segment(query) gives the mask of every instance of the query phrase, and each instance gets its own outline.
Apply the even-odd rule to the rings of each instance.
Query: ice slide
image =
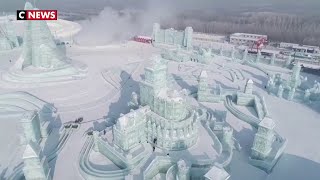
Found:
[[[227,109],[235,116],[240,119],[248,123],[253,126],[253,127],[258,128],[258,125],[260,121],[258,118],[250,116],[246,114],[245,114],[239,110],[235,107],[233,102],[232,101],[232,97],[229,95],[227,95],[224,104]]]

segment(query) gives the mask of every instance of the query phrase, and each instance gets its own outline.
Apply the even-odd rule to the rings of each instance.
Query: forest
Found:
[[[229,34],[237,32],[261,34],[267,34],[270,40],[276,42],[289,42],[303,44],[320,46],[320,16],[300,16],[292,14],[288,14],[271,12],[249,12],[236,15],[229,14],[227,15],[213,15],[209,16],[202,13],[193,12],[190,14],[180,14],[176,19],[166,20],[162,23],[167,27],[175,27],[179,29],[183,29],[187,26],[192,26],[195,32],[196,31],[207,33],[225,34]],[[198,18],[195,14],[199,14]]]

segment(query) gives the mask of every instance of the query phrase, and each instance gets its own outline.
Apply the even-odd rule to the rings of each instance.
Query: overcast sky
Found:
[[[261,8],[264,10],[269,10],[288,12],[315,13],[319,11],[320,7],[320,0],[31,0],[31,2],[36,1],[38,8],[43,9],[47,8],[66,10],[72,10],[70,11],[85,9],[102,9],[106,6],[110,6],[113,8],[125,9],[126,8],[167,8],[171,10],[175,9],[182,10],[214,10],[235,11],[238,9],[242,10],[242,9],[246,10],[249,9],[253,11],[259,10]],[[0,0],[0,11],[14,11],[18,9],[22,9],[26,0]]]

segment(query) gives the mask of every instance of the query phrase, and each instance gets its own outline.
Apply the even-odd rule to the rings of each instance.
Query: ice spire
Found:
[[[67,65],[65,61],[66,58],[57,48],[50,30],[47,25],[45,21],[27,21],[25,25],[24,41],[22,58],[24,59],[22,66],[23,69],[28,66],[32,66],[40,68],[49,68],[53,69],[60,68]],[[30,10],[35,9],[30,2],[26,2],[25,6],[25,10]]]
[[[26,180],[36,180],[34,179],[43,180],[50,180],[52,179],[50,175],[50,170],[47,159],[46,158],[43,154],[41,149],[39,145],[34,142],[30,141],[27,145],[25,150],[23,154],[24,165],[23,170],[24,176]]]

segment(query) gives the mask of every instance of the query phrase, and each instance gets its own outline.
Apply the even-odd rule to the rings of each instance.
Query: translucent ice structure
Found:
[[[85,77],[87,72],[87,66],[73,63],[58,49],[56,45],[49,29],[45,21],[25,21],[25,31],[24,38],[23,51],[21,57],[17,61],[14,66],[10,68],[8,72],[3,75],[3,79],[7,81],[19,83],[33,83],[54,82],[77,79],[81,79]],[[25,5],[25,10],[31,10],[35,8],[31,5],[28,1]]]

